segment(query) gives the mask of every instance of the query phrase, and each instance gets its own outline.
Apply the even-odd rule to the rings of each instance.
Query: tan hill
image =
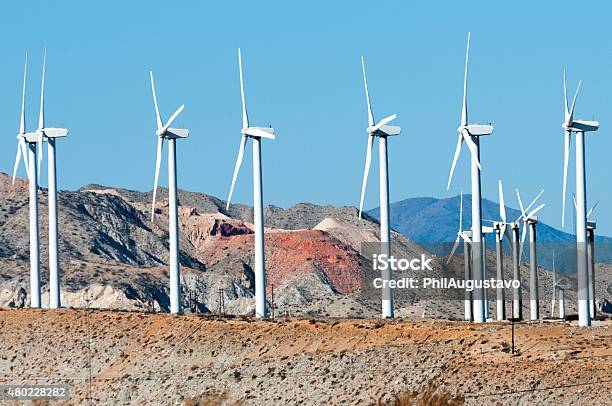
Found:
[[[177,316],[154,314],[63,309],[59,311],[16,309],[0,311],[0,336],[4,350],[0,356],[0,368],[13,384],[41,384],[66,384],[70,389],[69,405],[95,404],[100,405],[191,405],[200,400],[207,404],[281,405],[390,404],[394,396],[413,392],[422,393],[429,384],[452,397],[464,399],[467,405],[527,404],[558,405],[562,404],[593,405],[609,404],[612,330],[609,323],[595,329],[578,328],[569,323],[540,323],[519,325],[515,332],[517,355],[511,355],[511,330],[508,324],[469,325],[465,323],[427,319],[384,322],[379,320],[281,319],[274,322],[249,319],[209,319],[193,315]]]

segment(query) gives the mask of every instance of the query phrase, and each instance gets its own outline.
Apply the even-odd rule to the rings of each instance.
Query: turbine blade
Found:
[[[40,100],[39,121],[38,126],[39,130],[43,129],[44,127],[44,100],[45,82],[46,60],[46,47],[44,51],[44,52],[42,72],[41,93]]]
[[[574,194],[572,194],[572,197],[575,210],[577,210],[577,204],[576,199]]]
[[[466,50],[465,67],[464,73],[463,96],[462,110],[461,121],[461,125],[466,127],[468,118],[467,107],[467,92],[468,70],[469,57],[470,39],[470,33],[468,32],[467,46]]]
[[[14,185],[16,177],[17,170],[20,162],[21,154],[21,148],[19,142],[17,145],[17,150],[13,173],[12,180],[12,184]]]
[[[163,144],[164,138],[162,137],[158,137],[157,144],[156,162],[154,180],[154,184],[152,201],[151,218],[151,222],[153,222],[155,213],[155,207],[158,184],[161,161],[163,148]]]
[[[461,236],[458,234],[449,256],[446,263],[448,264],[453,256],[458,247],[460,242]]]
[[[520,208],[522,214],[517,220],[521,218],[521,216],[524,220],[526,219],[526,215],[522,201],[518,189],[516,189],[516,192]]]
[[[507,228],[507,224],[505,223],[503,224],[502,224],[500,232],[500,241],[503,240],[504,237],[506,237],[507,241],[511,241],[509,232]]]
[[[247,141],[247,136],[242,136],[240,143],[238,154],[233,175],[227,203],[226,206],[226,210],[228,210],[230,205],[231,200],[235,184],[243,158],[245,145]]]
[[[506,217],[505,204],[502,185],[502,181],[500,180],[498,181],[499,197],[499,209],[500,217],[504,223],[508,222],[507,221]],[[504,225],[503,227],[505,228],[505,224]]]
[[[566,130],[564,138],[564,155],[563,178],[563,184],[562,207],[562,228],[564,228],[566,197],[567,183],[567,179],[569,159],[569,152],[571,140],[571,131]]]
[[[573,122],[573,117],[576,100],[581,86],[581,82],[580,80],[574,96],[570,110],[569,115],[569,121],[568,126],[572,126],[571,125]]]
[[[371,106],[366,75],[364,58],[362,55],[362,69],[364,82],[366,98],[368,111],[368,126],[370,127],[374,126],[374,119]]]
[[[563,82],[564,98],[565,116],[564,114],[566,126],[567,125],[569,125],[568,121],[569,115],[569,111],[567,94],[566,77],[566,72],[564,68],[563,75]]]
[[[241,51],[238,47],[239,68],[240,78],[240,85],[242,105],[242,115],[243,129],[249,128],[248,120],[248,116],[246,106],[245,95],[244,91],[243,68],[242,66]]]
[[[526,236],[527,227],[527,223],[525,220],[523,223],[523,227],[520,244],[520,252],[519,259],[523,257],[524,245],[525,238]]]
[[[21,150],[21,155],[22,155],[28,179],[30,180],[32,179],[29,166],[29,161],[27,147],[25,139],[22,137],[20,137],[19,142],[19,146]]]
[[[597,201],[588,212],[587,215],[587,220],[598,205],[600,201]]]
[[[396,119],[396,114],[393,114],[393,115],[386,117],[379,121],[375,126],[371,128],[371,132],[375,132],[379,130],[379,129],[387,124],[392,121]]]
[[[161,130],[162,126],[162,120],[159,111],[154,81],[153,73],[154,72],[150,71],[150,77],[152,92],[155,110],[156,115],[157,131]]]
[[[43,139],[42,134],[39,134],[39,137],[36,142],[37,167],[37,178],[36,180],[38,185],[40,185],[41,166],[42,158],[42,147]]]
[[[535,203],[540,196],[541,196],[544,191],[544,189],[543,188],[537,196],[536,196],[525,210],[525,212],[528,212]]]
[[[447,186],[447,190],[449,190],[453,175],[454,171],[458,158],[460,154],[461,148],[463,141],[463,137],[461,133],[459,133],[459,135],[456,148],[453,159],[451,167],[448,181]]]
[[[463,194],[461,190],[460,197],[460,206],[459,223],[459,232],[463,231],[462,230],[462,214],[463,202]]]
[[[536,208],[529,213],[527,217],[529,218],[533,217],[536,213],[544,207],[545,207],[545,204],[542,204]]]
[[[28,58],[27,51],[25,57],[24,70],[22,90],[22,100],[21,109],[20,124],[20,128],[19,133],[21,134],[25,134],[25,97],[26,89],[27,67],[27,60]]]
[[[175,120],[181,113],[184,109],[184,104],[183,104],[173,113],[166,123],[158,132],[162,135],[166,133],[168,129],[172,124]]]
[[[479,161],[478,155],[478,147],[471,138],[471,137],[465,129],[461,131],[463,137],[470,151],[471,155],[471,159],[476,162],[476,164],[479,170],[481,170],[481,165]]]
[[[362,183],[359,212],[359,218],[361,218],[362,214],[365,193],[367,182],[371,161],[372,150],[374,137],[369,134],[368,139],[365,164]]]

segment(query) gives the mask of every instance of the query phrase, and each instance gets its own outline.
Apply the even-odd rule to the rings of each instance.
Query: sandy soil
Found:
[[[433,381],[440,390],[465,397],[466,404],[610,404],[612,383],[609,373],[612,363],[612,322],[606,321],[597,327],[579,328],[569,322],[544,322],[517,325],[515,331],[516,356],[511,354],[511,329],[509,323],[478,325],[429,319],[405,319],[390,321],[359,319],[281,319],[274,322],[249,319],[213,319],[196,316],[65,309],[58,311],[17,309],[0,311],[0,384],[37,384],[64,383],[70,385],[71,399],[65,404],[76,405],[85,404],[89,395],[95,404],[156,404],[165,405],[180,404],[216,393],[225,393],[225,404],[373,404],[390,401],[393,395],[418,390]]]

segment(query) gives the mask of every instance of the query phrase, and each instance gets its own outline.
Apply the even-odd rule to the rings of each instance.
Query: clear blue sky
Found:
[[[265,203],[286,207],[302,201],[358,206],[366,140],[367,119],[359,57],[365,55],[375,117],[397,113],[404,132],[390,141],[391,201],[420,196],[447,197],[469,189],[468,152],[464,149],[451,191],[445,190],[459,120],[466,34],[472,32],[471,77],[469,99],[471,122],[494,122],[496,133],[482,141],[483,195],[497,201],[497,179],[501,177],[506,187],[506,202],[516,208],[515,185],[529,201],[543,186],[546,205],[540,219],[555,225],[560,225],[562,160],[562,70],[566,66],[571,91],[582,78],[583,88],[576,109],[576,118],[599,119],[602,129],[587,139],[589,205],[600,199],[597,215],[601,232],[612,234],[610,175],[612,71],[612,7],[609,2],[590,2],[588,7],[576,2],[512,2],[505,6],[495,2],[322,2],[256,1],[245,2],[28,1],[4,5],[0,36],[4,38],[0,105],[1,119],[0,171],[12,172],[19,118],[20,90],[24,51],[30,51],[28,128],[35,129],[43,46],[48,47],[47,125],[69,127],[70,137],[59,142],[59,187],[70,190],[91,182],[143,190],[152,189],[155,152],[154,115],[148,78],[149,69],[155,70],[160,106],[165,119],[183,102],[187,107],[177,123],[191,129],[191,136],[178,144],[179,187],[226,198],[240,137],[241,117],[236,48],[243,48],[247,99],[252,125],[273,125],[277,131],[277,141],[263,141]],[[236,201],[252,203],[250,147],[235,191]],[[377,158],[375,154],[366,200],[367,208],[378,206]],[[166,170],[162,171],[161,185],[166,185]]]

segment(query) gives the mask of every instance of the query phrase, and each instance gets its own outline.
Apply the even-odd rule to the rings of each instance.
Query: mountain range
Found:
[[[448,255],[459,230],[459,211],[462,198],[458,195],[449,198],[441,199],[426,197],[404,199],[390,204],[390,222],[393,229],[424,247],[429,251],[442,255]],[[542,222],[537,223],[537,242],[538,264],[551,269],[553,254],[555,255],[557,270],[563,273],[571,274],[575,272],[575,261],[572,253],[575,249],[576,236],[557,229]],[[612,238],[605,236],[596,236],[595,258],[597,263],[612,263]],[[492,226],[491,220],[499,221],[499,203],[486,199],[482,199],[482,211],[483,225]],[[469,230],[471,226],[471,195],[466,193],[463,197],[463,230]],[[513,221],[521,217],[521,212],[514,208],[506,206],[507,221]],[[378,207],[366,212],[373,217],[379,220],[380,211]],[[494,235],[487,235],[487,249],[493,249],[494,243]],[[529,247],[526,243],[524,250],[525,256],[522,260],[528,260]],[[504,249],[509,252],[509,245],[505,244]]]

